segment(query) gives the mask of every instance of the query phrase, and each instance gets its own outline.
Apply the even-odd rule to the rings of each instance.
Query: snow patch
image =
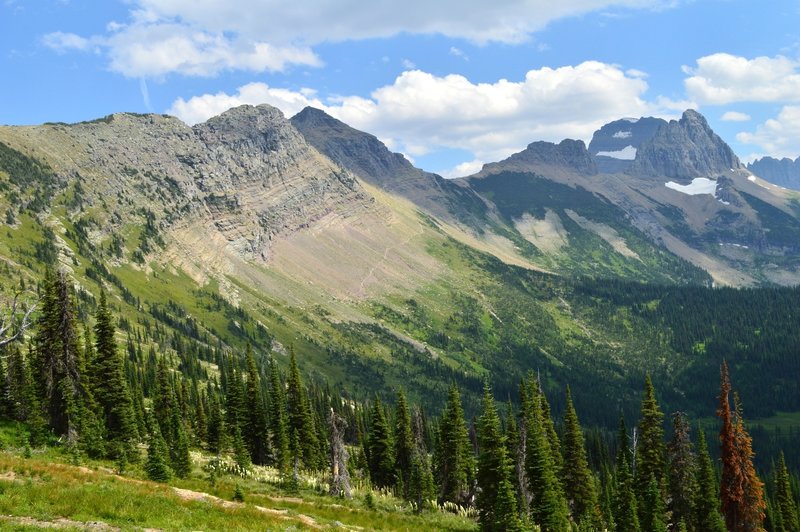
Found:
[[[747,177],[748,181],[755,182],[756,182],[757,178],[755,177],[757,176],[751,175]]]
[[[626,117],[621,119],[630,123],[637,123],[639,120],[639,118],[634,118]]]
[[[684,185],[671,181],[664,183],[666,187],[688,195],[698,195],[705,194],[716,195],[717,186],[717,182],[718,181],[706,178],[694,178],[690,184]]]
[[[613,138],[624,139],[632,137],[632,132],[630,131],[616,131],[612,136]]]
[[[621,160],[634,160],[636,156],[637,149],[630,145],[622,149],[617,151],[601,151],[596,154],[598,156],[604,156],[613,158]]]

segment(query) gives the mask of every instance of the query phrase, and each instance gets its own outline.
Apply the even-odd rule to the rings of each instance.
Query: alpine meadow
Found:
[[[0,530],[451,530],[571,532],[800,532],[800,177],[797,97],[800,59],[793,36],[800,10],[788,0],[762,10],[734,1],[537,1],[398,6],[318,0],[303,8],[286,2],[127,0],[100,7],[83,1],[8,2],[0,7],[4,78],[0,133]]]

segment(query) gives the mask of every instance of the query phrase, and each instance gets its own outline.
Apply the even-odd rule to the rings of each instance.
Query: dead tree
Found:
[[[352,498],[350,483],[350,477],[347,465],[349,454],[344,443],[344,434],[347,424],[343,418],[335,413],[331,407],[329,419],[331,443],[331,453],[332,475],[330,490],[331,495],[344,497],[348,499]]]
[[[36,302],[29,299],[22,300],[21,297],[25,292],[16,292],[9,306],[0,315],[0,348],[21,338],[31,324],[31,317],[36,308]]]

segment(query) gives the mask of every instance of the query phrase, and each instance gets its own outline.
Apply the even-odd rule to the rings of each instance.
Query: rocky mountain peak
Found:
[[[756,175],[774,184],[788,188],[800,190],[800,157],[794,160],[788,158],[778,159],[771,157],[763,157],[752,162],[747,165],[747,169]]]
[[[620,173],[629,169],[641,144],[651,139],[659,128],[667,122],[662,119],[651,117],[643,117],[637,119],[625,118],[608,123],[595,132],[588,147],[589,152],[594,159],[600,172],[605,173]]]
[[[734,169],[742,168],[741,163],[728,145],[712,130],[703,116],[695,110],[686,110],[679,121],[673,120],[662,125],[649,140],[641,144],[629,172],[634,174],[664,177],[686,181],[696,177],[711,176]]]
[[[566,139],[557,144],[544,141],[539,141],[529,144],[525,150],[514,154],[501,162],[485,164],[479,175],[481,175],[503,171],[530,172],[540,172],[544,169],[558,168],[571,170],[586,175],[592,175],[597,173],[597,168],[583,141],[579,140]]]

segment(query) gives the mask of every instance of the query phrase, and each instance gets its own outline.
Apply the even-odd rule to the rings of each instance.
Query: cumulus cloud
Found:
[[[520,81],[499,80],[493,83],[475,83],[460,75],[437,76],[418,70],[403,72],[393,83],[374,90],[369,98],[354,96],[337,97],[321,102],[313,95],[273,89],[257,82],[243,87],[234,96],[223,93],[205,95],[175,102],[169,111],[190,123],[198,122],[240,103],[269,103],[281,108],[288,116],[306,104],[318,107],[356,128],[373,133],[399,151],[417,156],[442,148],[458,148],[470,150],[477,160],[497,160],[521,149],[534,140],[558,141],[567,137],[588,140],[594,131],[604,124],[621,116],[664,115],[664,109],[643,100],[648,83],[639,77],[630,77],[617,66],[592,61],[573,66],[532,70]]]
[[[478,172],[482,169],[484,162],[478,159],[468,161],[461,163],[450,169],[438,172],[444,177],[449,178],[454,178],[468,176]]]
[[[528,40],[530,35],[554,20],[606,9],[655,9],[672,6],[673,2],[662,0],[500,0],[489,2],[481,0],[445,0],[434,2],[426,0],[407,0],[400,9],[390,2],[364,2],[360,0],[315,0],[311,7],[305,3],[279,0],[129,0],[132,5],[127,23],[110,22],[106,34],[88,37],[58,32],[45,36],[44,43],[61,53],[68,50],[87,50],[94,42],[107,52],[113,70],[130,77],[158,77],[173,73],[189,76],[214,76],[227,70],[264,71],[282,71],[293,65],[316,67],[322,63],[311,47],[321,43],[389,37],[401,34],[437,34],[483,43],[491,42],[516,43]]]
[[[202,122],[231,108],[246,104],[255,105],[267,103],[280,109],[288,118],[308,106],[324,108],[324,104],[316,98],[313,90],[305,89],[298,92],[285,89],[273,88],[263,83],[251,83],[239,88],[236,94],[230,95],[223,92],[192,97],[187,100],[180,98],[174,102],[167,113],[178,117],[188,124],[193,125]]]
[[[688,96],[701,104],[727,104],[737,102],[779,102],[800,101],[800,63],[783,56],[769,57],[762,56],[750,59],[725,53],[719,53],[699,58],[696,67],[683,67],[684,72],[690,76],[684,82]]]
[[[736,122],[743,122],[751,120],[751,116],[745,113],[734,111],[726,111],[721,117],[721,121]]]
[[[797,157],[800,152],[800,106],[784,106],[776,117],[768,120],[757,126],[755,132],[740,132],[736,137],[740,142],[759,146],[764,152],[776,157]]]

